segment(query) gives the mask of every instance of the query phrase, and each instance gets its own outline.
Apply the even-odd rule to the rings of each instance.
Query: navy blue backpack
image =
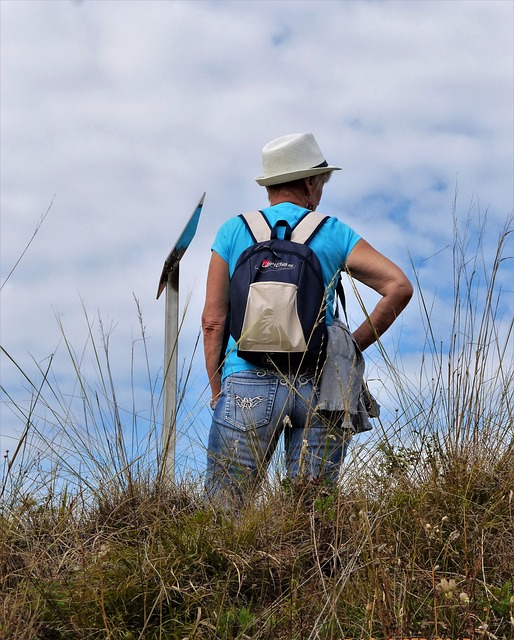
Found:
[[[263,212],[257,211],[240,215],[255,242],[240,255],[231,279],[230,298],[229,331],[236,342],[238,356],[256,365],[268,368],[277,367],[280,371],[301,370],[322,365],[325,357],[327,337],[325,316],[326,306],[325,290],[321,265],[318,258],[308,244],[329,217],[309,211],[292,229],[286,220],[279,220],[272,229]]]

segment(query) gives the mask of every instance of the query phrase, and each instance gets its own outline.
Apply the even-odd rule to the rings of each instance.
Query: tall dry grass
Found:
[[[512,267],[508,253],[512,235],[512,216],[499,235],[494,257],[486,253],[483,232],[472,247],[468,236],[456,227],[453,250],[453,315],[448,337],[437,336],[430,303],[420,278],[418,289],[426,338],[415,375],[383,353],[393,412],[381,421],[368,443],[357,445],[336,488],[301,481],[283,483],[272,477],[263,487],[260,498],[233,514],[216,512],[203,498],[200,476],[171,487],[156,483],[159,442],[158,392],[148,368],[147,378],[153,405],[141,430],[137,411],[124,411],[118,402],[109,351],[109,329],[97,345],[89,318],[87,343],[96,364],[92,381],[84,372],[85,349],[77,352],[65,341],[77,382],[72,401],[60,388],[49,361],[36,381],[25,378],[33,394],[28,405],[13,404],[24,426],[18,448],[4,459],[0,516],[0,639],[71,639],[322,639],[383,637],[514,638],[514,468],[512,291],[499,286]],[[13,395],[3,388],[6,403]]]

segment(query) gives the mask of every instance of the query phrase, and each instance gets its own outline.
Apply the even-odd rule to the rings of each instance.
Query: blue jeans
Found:
[[[330,481],[336,480],[352,434],[342,427],[342,412],[324,413],[317,411],[317,392],[312,375],[279,376],[264,370],[249,370],[229,376],[223,382],[221,395],[215,407],[209,437],[206,476],[206,490],[209,498],[239,501],[250,493],[264,476],[282,433],[284,437],[286,471],[289,478],[301,477]]]

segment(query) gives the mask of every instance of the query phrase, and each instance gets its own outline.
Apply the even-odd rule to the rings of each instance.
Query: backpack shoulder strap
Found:
[[[314,236],[329,218],[329,216],[314,212],[309,212],[297,223],[293,230],[291,240],[298,243],[307,244]]]
[[[336,287],[336,292],[342,307],[346,321],[346,324],[349,325],[348,317],[346,307],[346,301],[345,294],[341,279],[341,276],[338,276]],[[339,317],[337,301],[336,301],[335,317]]]
[[[270,239],[271,232],[271,228],[264,214],[260,211],[253,211],[245,213],[239,215],[245,224],[250,234],[255,242],[261,242]]]
[[[329,216],[314,212],[308,212],[296,225],[292,232],[291,240],[298,243],[307,244],[314,236],[329,218]],[[261,211],[252,211],[238,215],[243,221],[254,241],[255,242],[261,242],[270,239],[271,233],[271,228],[269,222]]]

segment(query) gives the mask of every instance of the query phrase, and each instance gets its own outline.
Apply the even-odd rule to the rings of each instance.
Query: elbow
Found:
[[[387,288],[382,293],[383,297],[388,300],[390,306],[393,311],[395,317],[398,317],[409,303],[413,294],[413,286],[407,277],[403,273],[401,276],[390,282]]]
[[[405,275],[397,284],[395,288],[396,307],[397,307],[399,313],[408,305],[413,295],[414,290],[412,284],[408,278]]]
[[[406,306],[410,301],[413,295],[414,291],[413,285],[412,284],[409,279],[405,277],[404,289],[405,305]]]
[[[214,335],[222,331],[224,331],[226,319],[226,315],[222,316],[214,316],[210,314],[204,313],[201,318],[202,330],[205,335]]]
[[[207,300],[202,312],[201,321],[202,330],[205,337],[214,336],[220,333],[223,333],[225,329],[225,325],[229,309],[228,304],[222,304],[218,301],[214,304]]]

